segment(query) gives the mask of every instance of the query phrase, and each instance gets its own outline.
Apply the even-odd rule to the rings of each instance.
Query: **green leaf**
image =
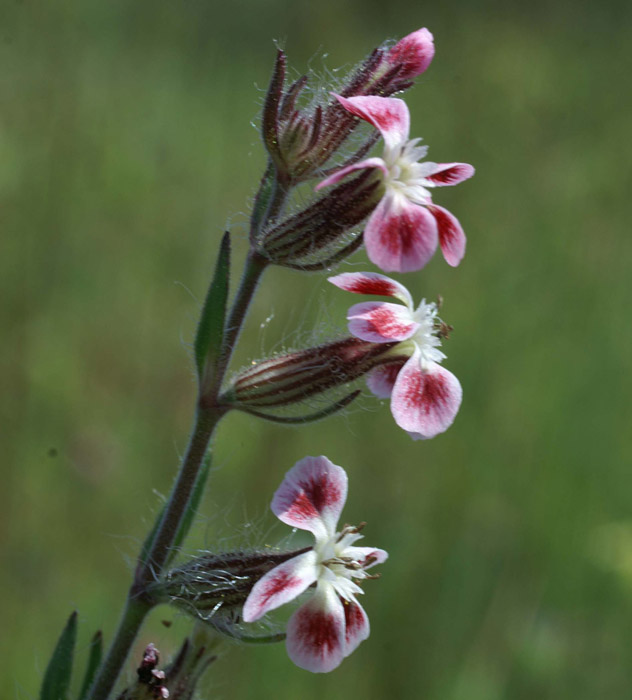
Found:
[[[97,631],[91,641],[90,651],[85,674],[78,700],[84,700],[87,696],[89,690],[101,661],[103,649],[102,631]]]
[[[47,668],[40,693],[40,700],[67,700],[70,683],[74,651],[77,633],[77,615],[76,611],[71,614],[65,627],[61,634]]]
[[[184,540],[190,530],[195,514],[198,510],[208,477],[212,460],[212,453],[208,452],[199,471],[195,485],[187,508],[172,546],[172,557],[177,549]]]
[[[275,180],[275,169],[272,163],[268,163],[260,184],[259,190],[255,199],[251,219],[251,226],[250,237],[251,243],[256,244],[258,240],[260,229],[264,220],[274,190]]]
[[[230,235],[227,231],[223,237],[213,279],[209,288],[204,304],[194,343],[194,353],[199,378],[201,382],[211,374],[220,355],[225,323],[226,309],[229,287],[230,259]]]

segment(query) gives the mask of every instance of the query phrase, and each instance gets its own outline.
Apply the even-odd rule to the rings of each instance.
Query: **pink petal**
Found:
[[[315,673],[331,671],[339,665],[345,656],[346,650],[345,628],[346,624],[345,615],[341,601],[330,585],[319,585],[314,596],[296,611],[289,620],[287,627],[286,649],[291,660],[299,667]]]
[[[347,476],[344,470],[323,456],[319,457],[307,457],[296,463],[292,469],[288,471],[282,483],[274,495],[271,508],[275,515],[283,522],[294,527],[310,531],[318,538],[331,535],[335,532],[336,526],[347,496]]]
[[[316,564],[317,556],[313,550],[297,556],[279,565],[267,573],[255,584],[246,601],[243,608],[243,621],[248,622],[253,622],[272,610],[294,599],[316,581],[318,574],[318,568]]]
[[[404,341],[411,338],[420,326],[413,320],[410,310],[398,304],[373,301],[354,305],[349,310],[347,317],[349,321],[348,327],[351,334],[356,337],[366,341],[379,343]]]
[[[398,374],[405,363],[401,362],[397,363],[390,363],[386,365],[380,366],[372,370],[367,376],[367,386],[372,393],[379,398],[390,398]]]
[[[314,189],[318,191],[319,190],[330,185],[335,184],[344,178],[348,174],[355,171],[370,168],[377,168],[381,170],[385,176],[388,175],[388,169],[383,159],[377,157],[373,157],[357,163],[343,167],[316,185]]]
[[[399,65],[402,67],[400,76],[405,79],[411,79],[424,72],[428,67],[434,56],[435,50],[433,40],[433,36],[427,28],[423,28],[408,35],[399,41],[391,50],[388,55],[389,62],[393,65]]]
[[[448,264],[454,267],[458,265],[464,256],[466,244],[466,238],[463,230],[458,220],[447,210],[437,205],[432,204],[427,206],[435,218],[438,227],[439,243],[444,257]]]
[[[429,182],[437,186],[450,186],[455,185],[473,176],[475,172],[474,166],[464,163],[437,163],[435,172],[425,178]]]
[[[370,123],[379,130],[387,147],[391,148],[404,142],[408,139],[410,120],[410,115],[407,105],[403,100],[396,98],[373,96],[356,96],[348,98],[332,93],[346,110]]]
[[[413,204],[402,197],[386,195],[381,201],[370,217],[364,232],[364,239],[368,256],[371,261],[385,271],[409,272],[423,268],[435,252],[438,242],[438,237],[436,220],[424,207]]]
[[[452,424],[460,406],[462,395],[462,390],[460,384],[454,375],[436,363],[430,363],[430,368],[426,371],[422,370],[420,364],[420,353],[418,348],[400,372],[394,386],[391,401],[391,410],[397,424],[406,431],[419,434],[419,438],[431,438],[444,431]]]
[[[356,273],[344,273],[327,279],[334,285],[346,291],[359,294],[389,296],[399,299],[405,303],[409,308],[413,307],[412,297],[406,288],[396,281],[388,277],[378,273],[364,272]]]
[[[366,569],[384,562],[388,557],[388,553],[385,551],[377,548],[369,547],[358,547],[352,546],[345,549],[345,556],[348,556],[359,562],[361,566]],[[370,560],[369,564],[366,560]]]
[[[345,646],[344,655],[345,657],[352,653],[359,645],[363,641],[369,637],[370,631],[370,627],[368,617],[360,604],[350,601],[342,600],[345,618]]]
[[[421,434],[410,431],[406,431],[407,433],[414,441],[425,440],[429,439],[429,438]]]

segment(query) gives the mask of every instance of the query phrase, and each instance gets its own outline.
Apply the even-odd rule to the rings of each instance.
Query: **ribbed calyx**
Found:
[[[238,613],[255,583],[271,569],[300,553],[296,551],[286,552],[261,551],[249,552],[238,551],[224,554],[205,554],[195,557],[185,564],[168,572],[147,591],[157,602],[171,604],[198,618],[212,623],[214,616],[224,616]]]
[[[376,207],[383,194],[383,185],[376,172],[366,171],[360,175],[334,188],[301,211],[269,226],[259,233],[253,243],[260,254],[275,264],[291,268],[309,271],[326,269],[354,252],[362,242],[361,232],[352,232]]]
[[[287,406],[334,388],[343,386],[363,376],[376,366],[399,360],[391,352],[396,343],[373,343],[354,338],[346,338],[341,340],[290,353],[280,355],[257,363],[240,371],[234,379],[231,388],[222,396],[221,401],[230,407],[261,415],[260,410]]]

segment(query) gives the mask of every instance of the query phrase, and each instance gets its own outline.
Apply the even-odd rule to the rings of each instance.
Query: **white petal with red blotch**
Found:
[[[405,363],[401,362],[399,363],[390,363],[386,365],[380,366],[372,370],[367,376],[366,382],[369,389],[373,394],[379,398],[390,398],[398,374]]]
[[[452,373],[435,363],[429,363],[428,371],[423,371],[420,365],[420,352],[417,348],[413,355],[404,366],[398,375],[391,397],[391,410],[397,424],[407,431],[419,434],[420,438],[430,438],[446,430],[452,423],[460,406],[462,395],[462,389],[458,380]]]
[[[346,548],[344,555],[352,558],[360,564],[364,568],[368,568],[383,563],[388,557],[388,553],[385,551],[377,548],[369,547],[360,547],[352,546]],[[370,563],[365,563],[370,559]]]
[[[437,223],[439,242],[444,257],[448,264],[454,267],[458,265],[464,256],[466,245],[466,238],[463,230],[458,220],[446,209],[437,205],[427,205],[430,211],[434,216]]]
[[[410,115],[407,105],[403,100],[396,98],[373,96],[356,96],[348,98],[332,93],[346,110],[370,123],[380,131],[386,145],[389,149],[404,143],[408,139],[410,122]]]
[[[372,301],[354,305],[349,309],[347,317],[349,321],[348,328],[350,333],[359,339],[375,343],[398,342],[406,340],[412,337],[419,327],[418,323],[414,321],[410,310],[402,305],[384,302]]]
[[[437,221],[426,208],[411,203],[399,194],[386,194],[371,215],[364,231],[364,240],[369,259],[380,268],[386,271],[411,272],[423,268],[433,255],[438,244]]]
[[[256,583],[249,595],[243,607],[243,621],[248,622],[253,622],[272,610],[294,599],[304,591],[317,580],[319,568],[316,563],[317,559],[316,553],[312,550],[294,557],[271,570]]]
[[[388,53],[388,59],[390,64],[401,66],[401,71],[398,77],[407,78],[413,78],[422,73],[427,69],[435,54],[434,40],[432,34],[424,27],[398,41]]]
[[[342,168],[323,180],[315,186],[315,190],[319,190],[330,185],[335,184],[352,172],[369,168],[379,168],[387,177],[388,173],[388,169],[384,160],[378,157],[374,157]]]
[[[450,186],[455,185],[473,176],[475,172],[475,168],[467,163],[437,163],[434,173],[424,176],[428,183],[437,186]]]
[[[345,638],[346,620],[342,602],[331,586],[327,584],[319,584],[313,597],[297,610],[290,619],[287,626],[286,648],[290,658],[297,666],[315,673],[331,671],[339,665],[346,654],[347,643]]]
[[[359,272],[355,273],[344,273],[327,279],[334,285],[346,291],[359,294],[387,296],[396,298],[404,302],[409,309],[413,309],[413,303],[412,298],[408,290],[401,284],[395,280],[378,273],[364,272]]]
[[[344,655],[345,657],[352,653],[359,645],[363,641],[369,637],[370,633],[370,628],[368,616],[360,604],[356,602],[343,600],[342,602],[345,618],[345,646]]]
[[[318,457],[306,457],[298,462],[287,473],[282,483],[275,493],[270,507],[274,513],[282,522],[297,528],[311,531],[317,539],[331,535],[335,532],[338,519],[346,501],[348,480],[344,469],[334,464],[324,456]]]

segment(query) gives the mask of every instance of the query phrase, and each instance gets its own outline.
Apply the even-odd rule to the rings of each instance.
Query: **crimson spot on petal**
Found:
[[[345,633],[347,643],[350,643],[357,633],[357,631],[365,626],[365,614],[360,606],[356,604],[347,601],[343,601],[343,607],[345,615],[346,632]]]
[[[411,323],[402,323],[395,314],[387,307],[382,306],[371,312],[369,318],[365,319],[370,328],[370,330],[386,338],[407,335],[415,326]]]
[[[398,290],[390,281],[379,279],[372,279],[363,278],[352,281],[354,282],[345,286],[348,291],[360,294],[367,294],[389,296],[394,296]]]
[[[428,176],[428,180],[435,183],[439,183],[449,185],[456,184],[469,177],[470,177],[470,171],[473,170],[471,166],[459,164],[445,169]]]
[[[321,655],[328,655],[335,651],[339,645],[338,627],[335,618],[331,615],[320,611],[308,610],[302,611],[298,610],[296,614],[300,616],[297,621],[296,636],[305,646],[318,648]]]
[[[427,415],[433,411],[440,410],[448,404],[449,400],[449,390],[446,379],[440,374],[432,374],[422,372],[411,375],[405,394],[405,399],[408,404],[413,406]]]
[[[334,505],[340,501],[341,497],[341,493],[337,484],[329,478],[328,474],[323,474],[317,479],[310,479],[300,484],[303,490],[299,492],[287,512],[288,515],[299,520],[308,521],[319,515],[328,506]]]

